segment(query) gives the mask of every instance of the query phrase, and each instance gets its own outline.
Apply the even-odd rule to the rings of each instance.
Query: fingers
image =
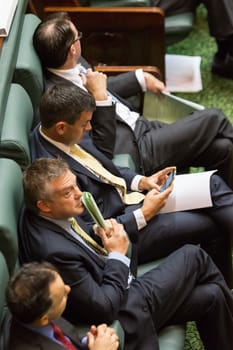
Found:
[[[105,324],[102,324],[97,327],[97,331],[98,335],[103,336],[110,338],[112,342],[114,342],[119,341],[119,337],[118,336],[113,328],[109,327]]]

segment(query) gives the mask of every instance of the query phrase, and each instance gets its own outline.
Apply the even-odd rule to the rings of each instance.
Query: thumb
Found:
[[[94,335],[90,332],[88,332],[87,335],[87,344],[89,349],[91,349],[94,345]]]

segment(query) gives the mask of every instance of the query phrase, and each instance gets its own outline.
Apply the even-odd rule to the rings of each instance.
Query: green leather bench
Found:
[[[32,125],[31,120],[31,111],[32,109],[30,100],[21,86],[12,84],[12,82],[19,46],[19,37],[20,39],[22,29],[24,16],[27,6],[28,0],[20,0],[17,5],[10,31],[8,37],[4,38],[0,58],[0,141],[0,157],[12,158],[18,162],[23,167],[29,162],[29,154],[27,138]]]
[[[9,274],[12,274],[18,266],[18,243],[17,230],[18,218],[20,210],[22,205],[23,199],[22,178],[22,174],[21,170],[19,166],[14,160],[8,159],[0,158],[0,171],[1,175],[0,188],[0,208],[1,206],[0,215],[0,251],[5,257],[8,268]]]
[[[21,32],[23,21],[23,16],[25,12],[27,5],[28,0],[19,0],[12,23],[9,35],[3,41],[3,45],[1,50],[0,61],[0,122],[0,133],[1,130],[5,108],[7,102],[10,85],[12,81],[16,59],[19,45],[19,40]]]
[[[40,22],[40,19],[36,16],[32,14],[27,14],[23,16],[23,23],[22,30],[19,43],[19,48],[16,61],[13,78],[13,82],[22,85],[30,97],[33,107],[34,113],[34,117],[33,126],[35,126],[39,120],[39,113],[38,108],[41,96],[43,92],[44,88],[42,68],[38,57],[33,47],[32,36],[37,26]]]
[[[29,136],[33,121],[33,110],[32,106],[31,101],[25,90],[20,85],[16,84],[11,84],[8,97],[6,104],[6,109],[2,119],[2,127],[0,137],[0,157],[13,159],[20,165],[22,169],[29,164],[30,160],[30,155],[28,141]]]

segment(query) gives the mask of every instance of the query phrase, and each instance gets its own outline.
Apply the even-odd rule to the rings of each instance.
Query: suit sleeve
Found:
[[[91,137],[96,147],[97,148],[110,159],[112,159],[114,153],[116,134],[116,120],[115,105],[111,105],[113,106],[97,107],[93,115],[91,123],[92,124]]]
[[[113,91],[116,94],[123,98],[128,98],[128,97],[136,95],[137,93],[141,93],[142,91],[141,87],[136,77],[135,72],[127,72],[129,73],[125,73],[114,76],[109,77],[107,81],[107,85],[108,89]]]
[[[66,312],[73,323],[80,320],[97,324],[102,323],[111,323],[116,319],[123,301],[127,287],[129,270],[128,267],[118,260],[108,259],[99,280],[94,279],[91,269],[95,269],[92,262],[88,267],[88,262],[79,257],[77,253],[74,256],[70,251],[63,254],[56,253],[48,259],[57,266],[65,282],[70,285],[71,289],[68,301]]]

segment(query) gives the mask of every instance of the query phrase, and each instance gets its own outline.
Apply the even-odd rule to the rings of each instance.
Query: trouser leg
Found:
[[[202,340],[205,346],[205,350],[231,350],[233,343],[233,334],[232,330],[233,318],[231,306],[227,302],[221,288],[216,284],[212,283],[210,284],[206,284],[196,287],[189,297],[187,302],[184,303],[169,322],[171,324],[183,323],[191,319],[196,321],[197,327]],[[216,319],[216,315],[218,315],[218,319]]]
[[[233,35],[233,4],[232,0],[220,0],[216,1],[210,0],[202,0],[201,2],[204,4],[207,9],[210,34],[216,38],[218,40],[224,39],[232,35]],[[221,13],[221,16],[218,15]]]
[[[226,232],[222,232],[208,215],[202,211],[192,211],[188,212],[180,212],[165,214],[159,214],[152,220],[148,224],[139,234],[138,251],[138,263],[141,264],[161,258],[166,256],[187,243],[194,244],[200,244],[211,256],[225,277],[227,282],[231,286],[231,276],[232,268],[231,261],[227,252],[230,251],[230,246],[227,245]]]
[[[156,6],[161,8],[165,11],[165,15],[168,16],[179,13],[189,12],[190,11],[194,11],[198,3],[198,1],[190,0],[151,0],[151,5]]]
[[[208,149],[199,156],[197,160],[194,160],[192,165],[197,168],[201,164],[205,164],[205,170],[211,170],[216,169],[219,176],[233,189],[233,144],[231,140],[226,138],[216,138],[212,143]],[[206,155],[210,155],[208,159]]]
[[[231,292],[226,285],[222,276],[208,255],[202,250],[194,246],[185,246],[172,254],[162,263],[158,267],[145,274],[137,281],[143,290],[151,310],[156,329],[158,329],[172,322],[184,322],[190,320],[197,321],[202,338],[209,350],[216,349],[221,350],[225,347],[218,347],[211,349],[209,346],[217,336],[212,333],[219,329],[219,319],[225,329],[222,334],[218,335],[218,344],[231,344],[233,337],[233,331],[228,335],[228,331],[233,329],[233,297]],[[205,328],[208,321],[211,321],[206,329]],[[230,349],[229,345],[226,350]]]
[[[225,231],[222,235],[205,243],[201,244],[201,246],[212,258],[214,262],[217,266],[223,275],[226,282],[229,288],[233,288],[233,280],[232,257],[232,253],[231,234],[226,232]]]
[[[170,124],[163,124],[156,122],[149,122],[142,118],[138,119],[135,131],[142,159],[145,172],[148,175],[167,166],[175,165],[179,168],[191,166],[201,166],[214,169],[220,169],[222,176],[227,179],[231,176],[232,172],[233,134],[233,128],[231,124],[221,111],[214,109],[205,109],[207,110],[195,112],[186,117],[181,119],[174,123]]]
[[[233,325],[233,310],[227,302],[223,293],[221,289],[218,285],[212,285],[208,287],[211,289],[210,294],[212,293],[213,302],[206,316],[202,318],[197,321],[197,327],[206,350],[231,350],[233,347],[233,331],[232,333]],[[215,318],[217,314],[217,319]]]
[[[153,6],[159,6],[165,11],[165,15],[167,16],[179,13],[182,13],[190,11],[195,11],[196,7],[201,3],[203,3],[207,10],[210,34],[217,39],[223,39],[233,34],[233,4],[232,0],[220,0],[216,1],[210,0],[153,0]]]
[[[233,226],[233,193],[231,189],[227,186],[221,178],[213,174],[210,179],[210,183],[211,195],[213,202],[213,207],[203,209],[213,220],[222,232],[223,241],[219,242],[219,246],[213,243],[216,247],[214,250],[217,254],[215,256],[216,260],[214,259],[220,268],[224,275],[228,284],[232,289],[233,285],[232,255],[232,248]],[[211,249],[211,246],[208,247]]]

